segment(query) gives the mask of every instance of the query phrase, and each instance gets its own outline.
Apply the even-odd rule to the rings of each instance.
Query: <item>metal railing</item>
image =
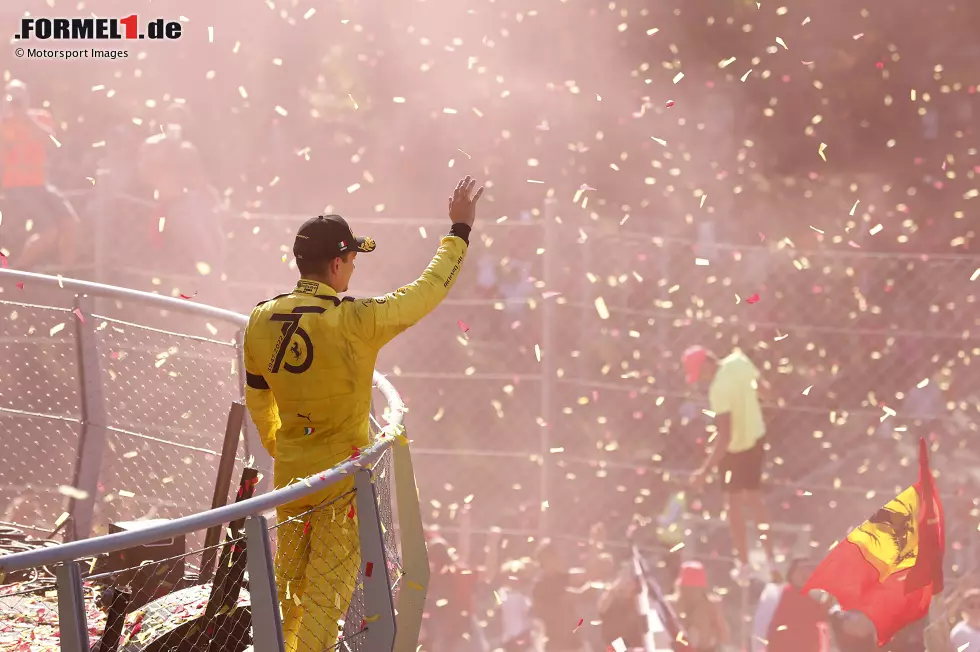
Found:
[[[413,468],[403,422],[405,407],[395,387],[376,371],[374,381],[385,403],[386,427],[374,420],[373,445],[341,464],[289,486],[226,505],[139,528],[90,538],[97,508],[115,498],[103,483],[123,473],[112,469],[112,461],[143,470],[126,476],[148,494],[155,479],[149,468],[113,458],[127,455],[110,437],[132,437],[141,455],[156,446],[165,451],[161,465],[171,457],[199,455],[192,474],[197,484],[181,486],[180,491],[199,495],[171,500],[171,511],[201,504],[201,472],[217,473],[220,432],[202,440],[205,423],[181,429],[163,423],[142,423],[135,413],[123,415],[125,428],[113,425],[113,405],[105,399],[120,382],[122,369],[107,374],[106,369],[124,350],[131,356],[149,353],[139,372],[164,366],[155,363],[181,357],[183,346],[227,347],[237,352],[225,374],[235,398],[242,397],[240,334],[248,319],[241,314],[176,299],[88,282],[0,269],[0,287],[42,288],[71,296],[70,310],[26,302],[0,301],[7,312],[0,337],[12,357],[39,331],[33,324],[22,334],[17,312],[33,309],[59,310],[56,319],[73,318],[74,328],[52,327],[46,344],[62,346],[56,335],[67,330],[76,349],[76,408],[48,396],[55,408],[38,405],[34,411],[9,407],[20,389],[21,399],[30,403],[32,395],[16,383],[1,392],[0,421],[6,421],[6,444],[24,421],[42,422],[38,432],[58,423],[70,423],[77,435],[72,477],[47,475],[48,484],[26,484],[30,491],[69,500],[48,538],[64,526],[66,543],[0,556],[0,618],[33,624],[32,638],[47,627],[56,632],[61,650],[90,650],[89,631],[118,629],[117,639],[144,644],[158,605],[191,596],[179,610],[194,611],[202,587],[211,577],[205,570],[223,548],[206,609],[180,625],[183,638],[197,632],[197,645],[212,646],[224,634],[232,649],[283,650],[284,639],[280,607],[285,598],[313,613],[317,610],[300,588],[277,586],[274,566],[293,553],[286,545],[300,546],[279,534],[275,558],[272,541],[290,522],[268,523],[266,513],[333,488],[339,495],[298,516],[303,545],[317,550],[316,531],[308,536],[316,512],[330,510],[333,524],[319,533],[336,540],[318,543],[350,567],[350,578],[336,580],[350,587],[340,614],[338,650],[415,650],[428,580],[428,566]],[[173,569],[169,562],[195,559],[202,558],[200,579],[182,584],[178,576],[156,600],[112,625],[112,609],[101,615],[93,604],[106,605],[111,588],[118,594],[124,573],[148,571],[152,577],[167,576]],[[105,315],[119,301],[201,318],[218,323],[236,329],[228,342],[153,329]],[[187,539],[224,529],[229,535],[222,547],[212,539],[202,549],[108,573],[96,573],[98,560],[141,547]],[[164,338],[182,338],[160,354],[158,346],[109,346],[96,334],[115,327],[127,332],[140,328]],[[150,399],[174,384],[193,393],[192,374],[162,373],[159,387],[141,377],[142,399]],[[241,437],[245,449],[237,464],[248,472],[261,448],[254,433]],[[232,446],[253,424],[229,419]],[[186,362],[203,368],[214,359],[195,351]],[[159,643],[174,619],[151,632]],[[10,484],[4,477],[9,471],[0,472],[0,485]],[[36,290],[30,301],[37,302],[43,292]],[[13,584],[3,578],[27,577]],[[47,303],[59,303],[58,297],[47,296]],[[216,359],[227,361],[224,347]]]

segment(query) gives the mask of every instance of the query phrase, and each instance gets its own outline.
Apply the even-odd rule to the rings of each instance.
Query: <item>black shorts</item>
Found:
[[[13,187],[4,189],[5,211],[14,219],[21,223],[25,223],[29,220],[33,222],[32,232],[38,232],[52,228],[57,228],[61,221],[67,219],[77,219],[75,211],[71,205],[57,189],[49,185],[43,186]]]
[[[726,453],[719,465],[719,471],[723,488],[727,492],[753,491],[760,489],[765,456],[764,447],[765,440],[761,439],[750,449],[737,453]]]

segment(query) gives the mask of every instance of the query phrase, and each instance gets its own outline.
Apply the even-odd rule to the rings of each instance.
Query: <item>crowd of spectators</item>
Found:
[[[814,526],[803,546],[815,556],[911,480],[909,462],[919,435],[931,440],[951,528],[950,566],[966,616],[954,634],[954,646],[976,634],[977,517],[975,495],[977,417],[976,194],[977,6],[963,0],[899,8],[835,0],[784,7],[751,1],[643,2],[387,2],[371,3],[248,2],[230,11],[215,2],[186,7],[181,41],[133,46],[127,59],[78,62],[4,61],[6,80],[21,79],[57,124],[50,179],[71,199],[84,224],[77,268],[57,272],[189,297],[241,311],[292,283],[291,232],[307,215],[334,210],[375,231],[382,263],[362,266],[363,291],[386,290],[417,275],[438,231],[414,218],[440,218],[446,191],[462,170],[488,185],[467,267],[450,302],[383,355],[382,364],[408,402],[433,568],[425,649],[452,650],[450,642],[531,650],[542,622],[549,652],[634,642],[634,622],[615,622],[636,590],[622,542],[627,531],[658,559],[681,612],[690,599],[725,608],[700,645],[745,644],[743,594],[726,583],[729,545],[718,523],[722,507],[715,484],[701,497],[685,494],[685,474],[699,464],[706,445],[704,401],[684,386],[677,357],[689,344],[745,349],[774,385],[766,414],[771,446],[767,479],[783,555],[799,545],[796,526]],[[13,268],[30,226],[17,211],[4,207],[0,243]],[[133,13],[127,3],[105,2],[93,11]],[[711,583],[682,565],[697,556]],[[166,187],[190,187],[194,197],[167,197]],[[56,1],[52,12],[86,12]]]

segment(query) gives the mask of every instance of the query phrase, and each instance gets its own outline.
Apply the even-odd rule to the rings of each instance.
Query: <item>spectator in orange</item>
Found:
[[[7,210],[17,221],[32,222],[31,233],[18,257],[14,261],[18,268],[28,270],[57,254],[57,262],[62,268],[71,266],[75,259],[75,249],[79,231],[79,219],[72,206],[47,180],[47,148],[51,145],[55,132],[55,123],[50,113],[43,109],[32,109],[27,85],[19,80],[12,80],[6,85],[0,124],[0,158],[3,166],[2,181]]]

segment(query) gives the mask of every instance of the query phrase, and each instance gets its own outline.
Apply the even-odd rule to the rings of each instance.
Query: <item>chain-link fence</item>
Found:
[[[937,441],[936,464],[954,483],[954,494],[975,481],[965,444],[975,431],[977,332],[974,273],[980,264],[976,257],[866,253],[855,241],[773,242],[761,235],[757,246],[734,246],[707,240],[685,241],[641,233],[648,222],[634,215],[624,226],[589,211],[552,203],[526,213],[482,221],[475,231],[467,263],[450,297],[418,328],[409,330],[383,351],[378,365],[396,379],[414,417],[427,425],[416,452],[424,516],[429,524],[447,528],[463,498],[471,496],[475,525],[529,531],[546,522],[549,534],[582,538],[600,520],[614,533],[660,514],[706,454],[706,399],[685,385],[678,358],[686,347],[697,342],[723,355],[737,345],[748,353],[772,386],[764,397],[770,450],[767,470],[771,507],[782,521],[816,525],[816,546],[825,546],[876,508],[882,494],[907,481],[904,464],[914,452],[908,445],[923,434]],[[248,215],[227,220],[226,228],[237,245],[227,268],[242,270],[226,281],[250,299],[279,293],[295,281],[289,243],[302,216]],[[446,226],[441,221],[353,217],[356,229],[399,251],[379,265],[369,257],[359,265],[353,295],[378,294],[418,277]],[[698,527],[712,551],[727,553],[728,543],[713,530],[722,506],[711,488],[704,496],[689,496],[686,505],[700,504]],[[160,282],[144,272],[139,282],[169,294],[194,283],[194,278]]]

